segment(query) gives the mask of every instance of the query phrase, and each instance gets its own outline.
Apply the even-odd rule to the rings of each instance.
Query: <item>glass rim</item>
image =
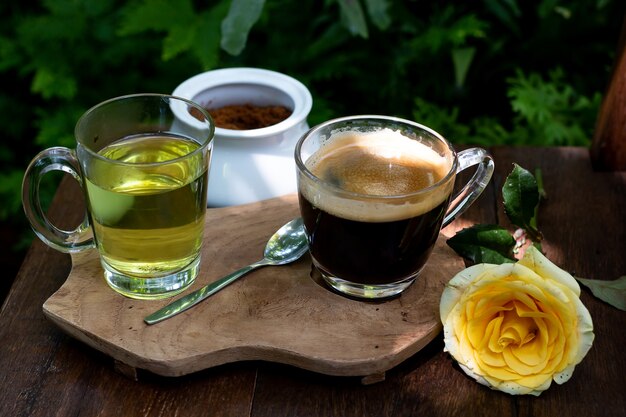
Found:
[[[450,178],[456,174],[458,163],[457,153],[451,143],[440,134],[434,130],[426,126],[416,122],[401,118],[392,116],[376,115],[357,115],[353,116],[348,116],[332,119],[319,124],[310,129],[297,141],[295,149],[295,160],[298,171],[302,173],[310,180],[330,190],[335,193],[352,199],[384,201],[403,200],[410,199],[425,194],[429,193],[449,182]],[[448,171],[445,176],[435,183],[427,187],[409,193],[385,195],[377,195],[367,194],[350,191],[329,183],[312,173],[306,166],[301,156],[301,152],[304,142],[310,137],[330,125],[351,121],[363,121],[367,120],[396,123],[406,125],[425,131],[444,144],[451,154],[452,158],[452,163]]]
[[[202,152],[214,141],[215,125],[213,120],[207,110],[197,103],[185,98],[168,94],[154,93],[137,93],[114,97],[103,101],[91,107],[83,113],[76,123],[74,130],[74,134],[77,145],[86,151],[91,157],[117,165],[121,166],[138,167],[152,167],[172,164],[188,158],[192,158],[197,154]],[[125,100],[134,100],[137,99],[146,99],[173,100],[181,102],[201,112],[207,122],[208,132],[208,138],[204,143],[200,143],[198,148],[182,156],[167,160],[158,162],[140,163],[126,162],[108,158],[93,150],[82,141],[78,133],[79,128],[87,117],[102,108],[116,102],[121,102]],[[172,109],[173,118],[177,118],[174,109]],[[136,134],[140,135],[149,132],[139,132]],[[204,122],[197,118],[199,122]]]

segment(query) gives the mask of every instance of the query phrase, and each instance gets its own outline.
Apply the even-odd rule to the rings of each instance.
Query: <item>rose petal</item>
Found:
[[[552,380],[548,375],[542,382],[535,386],[530,386],[521,384],[517,381],[502,381],[496,388],[502,391],[514,395],[523,395],[528,394],[537,396],[550,387]]]
[[[440,317],[442,322],[445,322],[447,317],[458,302],[468,286],[479,276],[486,270],[492,268],[496,267],[496,265],[488,264],[479,264],[466,268],[453,277],[444,288],[440,302]]]
[[[523,257],[517,264],[526,266],[530,269],[534,271],[539,275],[543,277],[547,277],[551,280],[556,282],[572,290],[578,298],[580,295],[580,287],[577,281],[569,274],[554,264],[537,249],[533,246],[528,246]]]

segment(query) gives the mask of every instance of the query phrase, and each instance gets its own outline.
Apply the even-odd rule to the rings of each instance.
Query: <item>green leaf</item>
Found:
[[[368,30],[363,10],[359,1],[357,0],[338,0],[340,7],[342,21],[351,34],[360,36],[366,39],[368,38]]]
[[[480,224],[462,230],[458,232],[452,237],[447,240],[447,244],[460,255],[476,263],[487,263],[498,264],[515,262],[515,258],[512,255],[512,251],[515,245],[515,240],[507,230],[499,226],[495,225]]]
[[[20,61],[18,53],[18,49],[14,40],[8,37],[0,36],[0,71],[4,71],[11,68],[18,66]]]
[[[76,104],[66,104],[65,106],[45,111],[41,109],[35,109],[35,115],[36,117],[34,122],[39,129],[34,142],[42,148],[54,146],[62,146],[71,147],[75,146],[75,139],[73,133],[73,129],[77,121],[84,112],[85,108]]]
[[[129,35],[144,32],[148,30],[167,31],[174,27],[179,26],[191,21],[194,16],[194,11],[190,0],[180,0],[173,2],[166,0],[144,0],[135,6],[130,6],[123,12],[122,16],[121,25],[118,31],[119,35]]]
[[[263,9],[265,0],[233,0],[227,15],[221,23],[222,34],[221,47],[226,51],[232,55],[239,55],[245,47],[249,31],[259,18]]]
[[[474,14],[469,14],[461,17],[448,28],[447,33],[448,40],[456,47],[467,46],[468,40],[473,39],[486,38],[486,32],[490,25],[485,21],[481,19]]]
[[[220,26],[214,23],[222,20],[228,11],[229,4],[227,0],[222,0],[206,12],[200,16],[196,39],[191,50],[201,64],[203,69],[207,70],[215,68],[219,64],[221,35]]]
[[[476,52],[476,48],[472,47],[466,48],[457,48],[453,49],[451,53],[455,71],[455,76],[456,86],[460,88],[464,85],[465,79],[470,66]]]
[[[626,311],[626,276],[621,277],[612,281],[586,279],[575,277],[577,281],[589,288],[596,297],[621,310]]]
[[[22,207],[21,202],[21,187],[23,176],[23,170],[12,170],[4,173],[0,173],[0,195],[2,198],[3,203],[0,207],[0,221],[9,218],[9,216],[20,212]]]
[[[535,178],[537,183],[539,196],[540,196],[540,199],[547,199],[547,194],[544,187],[543,180],[543,176],[542,172],[540,168],[536,168],[535,173]]]
[[[560,145],[567,144],[588,145],[593,132],[584,128],[588,123],[586,114],[592,110],[597,112],[599,101],[597,95],[586,96],[582,95],[575,86],[566,80],[566,76],[572,77],[560,68],[549,71],[548,79],[537,73],[531,73],[527,75],[520,69],[516,69],[516,75],[507,79],[509,85],[507,93],[511,101],[511,106],[516,115],[515,120],[517,127],[523,128],[528,138],[523,140],[529,144],[546,145]]]
[[[192,48],[197,35],[197,25],[193,25],[182,25],[171,29],[164,40],[163,47],[162,57],[165,62],[173,58],[177,55]]]
[[[492,13],[508,28],[514,33],[519,36],[521,32],[520,30],[519,23],[521,12],[517,4],[516,0],[485,0],[485,5],[488,11]]]
[[[365,4],[369,15],[373,22],[379,29],[384,30],[388,28],[391,22],[391,19],[388,13],[389,1],[385,0],[365,0]]]
[[[136,5],[130,7],[123,13],[121,26],[117,33],[122,36],[126,36],[148,31],[163,31],[167,33],[163,40],[162,60],[168,61],[180,54],[193,48],[198,36],[197,32],[200,20],[194,10],[190,0],[180,0],[173,2],[166,0],[144,0]]]
[[[32,92],[41,94],[44,98],[48,99],[54,97],[69,99],[73,98],[76,94],[77,90],[77,86],[76,79],[69,75],[61,73],[45,67],[41,67],[36,71],[31,88]]]
[[[539,192],[537,182],[535,178],[530,172],[514,163],[514,168],[507,178],[503,187],[502,192],[504,203],[505,213],[513,224],[525,230],[532,240],[537,241],[541,241],[541,235],[537,228],[536,215],[539,202]]]

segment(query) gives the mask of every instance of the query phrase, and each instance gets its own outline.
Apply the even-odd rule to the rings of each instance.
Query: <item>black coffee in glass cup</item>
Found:
[[[450,143],[435,131],[412,121],[386,116],[364,115],[331,120],[311,128],[297,143],[295,152],[300,210],[304,221],[313,263],[329,286],[343,294],[366,299],[377,299],[398,295],[412,284],[426,263],[441,229],[468,208],[488,184],[494,169],[493,159],[485,149],[473,148],[456,153]],[[452,196],[457,173],[475,164],[477,168],[471,179],[456,195]]]

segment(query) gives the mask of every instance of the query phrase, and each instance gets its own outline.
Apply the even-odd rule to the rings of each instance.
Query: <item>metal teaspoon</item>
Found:
[[[212,295],[254,269],[265,266],[276,265],[284,265],[296,261],[309,249],[303,223],[302,218],[296,218],[287,223],[271,236],[264,250],[264,258],[259,261],[238,270],[216,281],[177,300],[146,317],[144,321],[148,324],[154,324],[169,318],[186,310]]]

